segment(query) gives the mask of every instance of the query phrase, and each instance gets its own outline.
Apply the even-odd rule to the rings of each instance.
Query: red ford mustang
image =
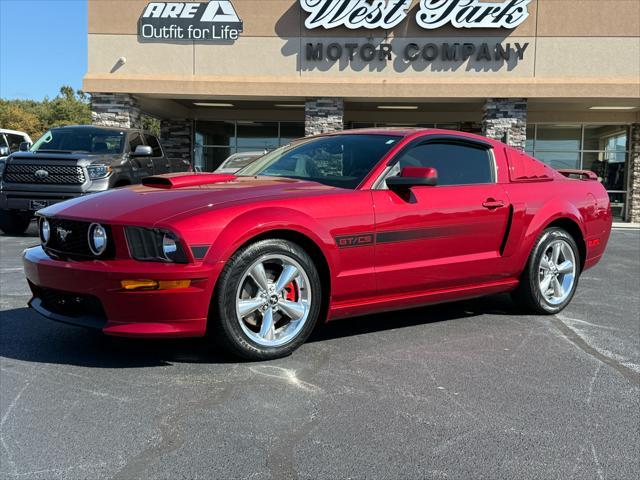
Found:
[[[24,251],[24,269],[34,296],[29,305],[45,317],[68,323],[100,328],[105,334],[132,337],[185,337],[211,335],[235,354],[254,360],[285,356],[301,345],[320,321],[512,291],[519,304],[539,314],[554,314],[566,307],[573,297],[581,272],[599,262],[609,238],[612,220],[608,194],[591,171],[557,171],[504,144],[473,135],[440,130],[388,129],[353,131],[302,139],[267,154],[235,175],[183,174],[147,178],[144,184],[64,202],[38,212],[41,245]]]

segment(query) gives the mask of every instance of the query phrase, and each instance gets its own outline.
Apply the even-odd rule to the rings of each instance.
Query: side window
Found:
[[[9,144],[9,148],[11,152],[15,152],[19,150],[20,143],[21,143],[27,140],[23,137],[24,136],[13,134],[6,134],[7,139]]]
[[[153,135],[145,134],[145,138],[147,145],[151,147],[153,151],[153,157],[161,157],[162,155],[162,150],[159,142],[155,136]]]
[[[143,142],[142,135],[139,133],[132,133],[129,139],[129,148],[130,152],[135,152],[137,146],[145,144]]]
[[[402,154],[391,174],[398,174],[400,169],[406,167],[431,167],[436,169],[438,173],[438,186],[457,185],[484,184],[494,182],[494,170],[488,150],[468,145],[442,142],[444,143],[429,143],[417,146]]]

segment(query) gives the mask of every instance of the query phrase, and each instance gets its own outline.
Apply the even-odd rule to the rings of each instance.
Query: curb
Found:
[[[636,231],[640,230],[640,223],[630,223],[614,222],[612,228],[615,230],[632,231]]]

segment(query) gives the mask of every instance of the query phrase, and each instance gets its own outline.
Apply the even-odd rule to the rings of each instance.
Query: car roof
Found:
[[[140,128],[128,128],[113,126],[91,125],[66,125],[68,126],[51,127],[51,130],[66,129],[77,129],[79,128],[84,129],[88,129],[115,130],[130,132],[142,132],[146,134],[150,134],[154,135],[153,133]]]
[[[20,131],[13,130],[7,129],[1,129],[0,127],[0,133],[11,134],[15,134],[23,136],[28,136],[28,134],[24,132]]]
[[[485,143],[496,143],[496,141],[480,135],[454,130],[449,130],[432,128],[412,127],[378,127],[374,128],[369,128],[346,130],[322,134],[317,136],[327,136],[344,134],[349,135],[393,135],[400,136],[405,138],[414,136],[435,135],[442,135],[462,137],[472,139]]]

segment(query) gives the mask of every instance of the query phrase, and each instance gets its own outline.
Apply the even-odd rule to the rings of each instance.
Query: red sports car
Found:
[[[351,131],[302,139],[275,150],[234,175],[206,174],[181,174],[148,178],[144,184],[67,201],[38,212],[41,245],[24,251],[24,267],[33,295],[30,306],[45,317],[67,323],[100,328],[105,334],[132,337],[194,337],[209,334],[237,355],[250,359],[267,359],[288,355],[303,343],[318,322],[511,291],[521,305],[540,314],[554,314],[566,307],[574,295],[581,272],[598,263],[609,239],[612,219],[608,195],[593,173],[584,171],[556,171],[521,152],[496,141],[469,134],[439,130],[409,129],[375,129]]]

